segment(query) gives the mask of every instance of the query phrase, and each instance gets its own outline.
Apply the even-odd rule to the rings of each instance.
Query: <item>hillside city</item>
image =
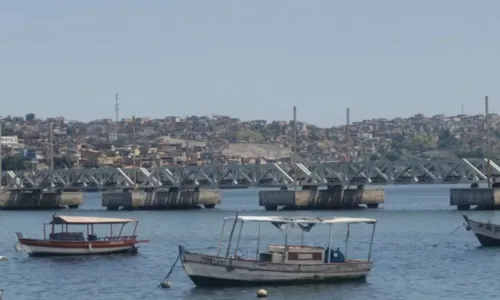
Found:
[[[284,163],[293,161],[294,146],[293,121],[272,121],[260,120],[246,121],[222,115],[181,117],[170,116],[163,119],[135,118],[124,118],[117,122],[111,119],[94,120],[88,123],[67,120],[63,117],[49,118],[45,120],[38,119],[32,112],[23,117],[2,117],[2,166],[4,170],[63,168],[131,167],[133,163],[135,138],[135,158],[137,166],[148,167],[176,165],[224,164],[233,163],[245,164]],[[346,161],[390,159],[483,157],[487,154],[494,155],[500,140],[500,117],[496,114],[490,114],[490,129],[491,153],[487,153],[485,115],[462,115],[452,116],[436,115],[431,117],[417,114],[409,118],[396,118],[391,120],[382,118],[353,122],[349,127],[349,143],[347,143],[347,126],[321,128],[297,121],[297,161]]]

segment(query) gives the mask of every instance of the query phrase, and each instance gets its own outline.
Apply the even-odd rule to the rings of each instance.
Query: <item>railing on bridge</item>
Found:
[[[365,162],[339,163],[298,163],[296,167],[290,164],[241,165],[237,164],[226,165],[180,166],[159,167],[154,169],[136,168],[136,179],[140,188],[154,188],[167,187],[188,188],[205,187],[209,188],[260,187],[279,187],[295,185],[294,178],[298,179],[295,184],[305,186],[366,185],[411,184],[475,183],[487,182],[487,159],[439,159],[434,160],[369,161]],[[133,186],[133,168],[97,168],[95,169],[62,169],[30,172],[26,171],[20,172],[6,171],[2,173],[1,183],[8,189],[42,189],[55,187],[64,189],[79,188],[111,189],[118,188],[129,188]],[[500,167],[490,160],[492,177],[500,177]]]

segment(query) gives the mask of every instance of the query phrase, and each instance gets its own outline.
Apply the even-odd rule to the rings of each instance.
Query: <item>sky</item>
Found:
[[[119,93],[120,118],[132,116],[158,118],[174,115],[179,116],[223,114],[243,119],[292,120],[293,105],[297,107],[298,120],[320,126],[340,125],[346,123],[346,108],[350,108],[351,122],[372,118],[408,117],[418,113],[455,115],[461,113],[463,104],[465,114],[484,114],[484,96],[489,95],[491,113],[500,110],[500,0],[428,0],[410,1],[392,0],[366,1],[304,0],[217,0],[135,1],[129,0],[43,1],[0,1],[0,115],[24,115],[30,111],[43,118],[56,116],[85,121],[103,118],[114,118],[115,93]]]

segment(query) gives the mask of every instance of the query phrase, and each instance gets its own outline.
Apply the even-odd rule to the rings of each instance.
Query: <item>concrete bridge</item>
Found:
[[[379,204],[384,202],[384,190],[379,188],[369,188],[373,185],[408,184],[432,184],[471,183],[471,186],[487,182],[487,175],[490,171],[494,180],[500,175],[500,167],[493,162],[485,159],[441,159],[433,160],[376,161],[345,163],[307,163],[285,164],[243,165],[234,164],[226,165],[185,166],[159,167],[154,169],[134,168],[64,169],[43,171],[3,172],[1,178],[3,189],[0,193],[0,208],[9,209],[28,209],[65,207],[76,208],[83,203],[83,191],[102,191],[102,205],[109,210],[126,209],[146,209],[191,208],[202,206],[212,208],[221,202],[222,192],[218,189],[233,188],[264,187],[274,187],[280,190],[259,191],[259,205],[269,210],[275,210],[279,207],[294,208],[354,208],[364,204],[369,208],[377,208]],[[491,188],[487,191],[473,189],[454,192],[450,203],[467,210],[472,200],[476,199],[481,192],[481,203],[500,203],[500,200],[492,199],[494,193]]]

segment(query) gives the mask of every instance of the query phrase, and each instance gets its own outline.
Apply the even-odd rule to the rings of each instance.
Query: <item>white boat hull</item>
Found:
[[[306,264],[308,265],[274,263],[250,260],[232,259],[187,252],[180,247],[181,262],[186,273],[197,286],[225,286],[248,285],[271,284],[287,284],[310,283],[364,279],[371,269],[373,263],[366,261],[349,261],[342,263],[336,263]]]
[[[480,222],[469,219],[466,215],[463,216],[467,223],[467,230],[471,230],[475,235],[480,243],[482,247],[496,247],[500,246],[500,225],[492,224],[493,223]]]

